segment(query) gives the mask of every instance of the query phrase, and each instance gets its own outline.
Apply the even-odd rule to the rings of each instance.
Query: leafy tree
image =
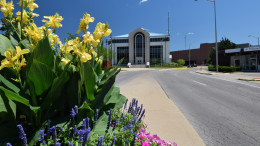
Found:
[[[185,60],[183,59],[178,59],[177,62],[180,66],[183,66],[185,64]]]
[[[237,45],[229,40],[228,38],[221,38],[223,39],[219,42],[218,47],[219,50],[233,49],[237,47]]]
[[[208,64],[212,64],[212,59],[214,55],[215,57],[216,52],[215,48],[212,48],[211,53],[210,51],[209,57],[207,61]]]

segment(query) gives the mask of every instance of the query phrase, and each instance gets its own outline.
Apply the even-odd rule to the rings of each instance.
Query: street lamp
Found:
[[[195,34],[190,32],[186,34],[185,35],[185,51],[186,49],[186,43],[187,35],[191,35]],[[189,59],[189,67],[190,65],[190,46],[189,49],[189,57],[188,55]]]
[[[216,1],[214,0],[207,0],[214,3],[214,7],[215,19],[215,38],[216,48],[215,46],[216,50],[216,70],[218,73],[218,49],[217,34],[217,27],[216,12]],[[199,1],[197,0],[196,0],[194,1]]]
[[[253,37],[257,39],[258,39],[258,47],[259,45],[259,41],[260,37],[255,36],[251,35],[247,36],[249,37]]]

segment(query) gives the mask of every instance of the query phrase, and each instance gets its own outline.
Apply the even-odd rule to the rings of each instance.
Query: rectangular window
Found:
[[[169,37],[163,37],[165,38],[161,37],[163,38],[150,38],[150,42],[160,42],[169,41],[170,40]]]
[[[112,43],[128,43],[128,39],[112,39]]]
[[[150,46],[150,59],[151,65],[158,64],[160,64],[163,60],[162,61],[163,57],[162,59],[163,50],[163,46]]]
[[[117,62],[119,62],[123,57],[124,59],[125,60],[121,63],[125,65],[128,63],[129,63],[129,47],[117,47]]]

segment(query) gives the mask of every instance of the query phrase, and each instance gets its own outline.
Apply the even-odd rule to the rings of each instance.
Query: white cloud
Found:
[[[141,4],[148,1],[149,0],[142,0],[138,3]]]

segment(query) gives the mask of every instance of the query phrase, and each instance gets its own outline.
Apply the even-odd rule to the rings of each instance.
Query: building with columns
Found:
[[[125,59],[124,60],[122,64],[125,65],[129,63],[131,63],[131,65],[138,65],[157,64],[165,62],[165,63],[169,63],[170,61],[169,57],[170,43],[170,36],[167,34],[162,34],[152,33],[142,28],[139,28],[126,35],[117,36],[107,39],[107,49],[112,49],[112,64],[116,64],[123,58]]]

